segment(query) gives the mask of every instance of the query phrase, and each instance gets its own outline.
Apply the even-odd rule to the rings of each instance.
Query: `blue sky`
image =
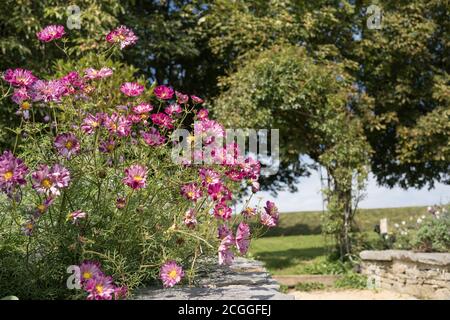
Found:
[[[426,206],[440,203],[445,204],[450,202],[450,186],[440,184],[436,184],[434,189],[430,190],[425,188],[420,190],[411,188],[407,190],[396,187],[392,189],[378,186],[374,178],[370,175],[365,198],[360,203],[359,208],[381,208],[394,207],[417,206]],[[272,196],[267,192],[261,192],[257,193],[257,197],[262,197],[264,201],[269,200],[275,201],[281,212],[299,211],[322,210],[322,197],[320,191],[320,179],[318,173],[314,171],[308,178],[302,178],[298,186],[298,191],[294,193],[286,192],[280,192],[276,198]],[[251,202],[256,203],[257,199]]]

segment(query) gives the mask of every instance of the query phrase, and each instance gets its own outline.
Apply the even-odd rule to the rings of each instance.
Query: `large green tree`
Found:
[[[378,1],[382,11],[382,28],[378,30],[361,29],[361,39],[356,42],[352,58],[359,63],[358,78],[365,91],[375,100],[374,112],[381,122],[381,126],[366,125],[366,133],[375,152],[372,158],[372,170],[380,182],[391,186],[398,184],[404,187],[412,186],[421,187],[427,184],[432,187],[435,181],[450,183],[450,50],[450,5],[449,1],[426,0],[413,1]]]
[[[205,32],[209,32],[209,47],[227,69],[227,75],[221,78],[218,84],[222,91],[215,105],[218,116],[225,119],[243,118],[247,122],[281,128],[284,151],[284,167],[294,169],[300,154],[306,153],[321,164],[339,163],[339,168],[359,168],[365,156],[379,182],[391,186],[397,184],[403,187],[433,185],[435,181],[449,182],[449,137],[448,24],[449,4],[438,1],[338,1],[324,1],[305,2],[287,1],[216,1],[204,17]],[[356,94],[346,96],[345,110],[341,108],[342,113],[330,114],[325,107],[329,100],[315,100],[311,93],[310,81],[306,74],[297,70],[297,62],[313,69],[316,64],[325,71],[329,65],[340,65],[341,71],[335,78],[351,82]],[[343,234],[350,211],[351,187],[349,170],[337,180],[332,177],[332,194],[328,193],[330,212],[340,212],[334,220],[341,224],[339,234]],[[308,121],[300,116],[314,110],[332,120],[334,125],[329,132],[312,130]],[[287,66],[273,51],[274,46],[303,48],[314,63],[308,64],[301,55],[292,54]],[[379,5],[382,20],[381,29],[368,29],[367,20],[372,18],[366,9],[373,4]],[[310,144],[317,144],[321,153],[327,151],[320,139],[329,141],[328,148],[339,151],[331,156],[315,156]],[[272,178],[290,185],[296,181],[293,170],[281,172]],[[292,71],[305,81],[301,82],[290,76]],[[350,159],[345,162],[341,155],[353,156],[355,163]],[[256,72],[267,65],[271,66],[262,74]],[[268,188],[277,188],[284,185],[271,183]],[[339,125],[348,125],[348,131],[340,130]],[[283,73],[276,72],[280,66],[285,66]],[[358,152],[347,152],[353,149],[355,142]],[[333,81],[325,83],[333,89]],[[291,108],[290,112],[283,113],[284,108]],[[332,169],[327,168],[333,177]],[[355,120],[349,121],[349,115]]]

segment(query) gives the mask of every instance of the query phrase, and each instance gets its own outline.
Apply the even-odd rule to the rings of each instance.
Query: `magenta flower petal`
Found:
[[[214,216],[219,219],[228,220],[231,218],[232,214],[232,209],[223,203],[221,202],[217,204],[216,204],[213,211]]]
[[[131,166],[125,169],[125,179],[124,177],[123,181],[125,184],[133,189],[137,189],[144,188],[146,187],[147,169],[145,166],[139,165],[131,165]]]
[[[185,274],[181,266],[180,266],[174,261],[168,261],[161,267],[160,272],[160,278],[163,282],[163,286],[167,288],[172,287],[181,281]]]
[[[7,192],[7,193],[11,191],[17,186],[25,185],[26,183],[25,177],[28,172],[28,168],[21,159],[17,158],[9,151],[4,151],[2,155],[0,155],[0,190]]]
[[[24,69],[19,68],[15,69],[10,69],[6,70],[4,76],[4,80],[11,84],[11,85],[19,87],[28,87],[34,83],[37,79],[32,73],[31,71]]]
[[[59,154],[68,159],[69,159],[73,156],[78,154],[80,150],[80,144],[78,140],[74,134],[72,133],[62,133],[64,134],[59,134],[55,139],[54,145],[57,150]]]
[[[138,96],[141,95],[144,90],[144,86],[134,82],[127,82],[123,84],[122,84],[120,88],[121,92],[130,97]]]
[[[64,26],[60,25],[49,25],[36,34],[38,39],[41,41],[45,42],[49,42],[63,37],[65,34]]]
[[[155,95],[158,99],[164,100],[168,100],[172,98],[174,93],[174,91],[172,88],[162,85],[155,87],[154,91],[153,91]]]
[[[194,202],[198,200],[198,199],[202,197],[202,192],[200,188],[197,184],[198,183],[190,183],[183,185],[181,188],[181,193],[185,198]]]
[[[121,50],[128,46],[134,45],[137,42],[138,38],[131,29],[123,25],[113,30],[107,34],[106,39],[107,42],[115,44],[119,44]]]
[[[242,254],[246,254],[248,250],[250,242],[250,228],[248,224],[241,222],[238,227],[236,234],[236,246],[240,253]]]

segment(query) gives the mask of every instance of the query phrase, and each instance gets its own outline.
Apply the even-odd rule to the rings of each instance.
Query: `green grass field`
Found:
[[[280,223],[278,227],[271,230],[262,238],[253,241],[250,248],[250,254],[255,258],[264,262],[267,268],[272,274],[283,275],[306,274],[337,274],[344,271],[344,267],[340,263],[327,261],[327,255],[333,242],[327,240],[320,233],[320,212],[297,212],[293,213],[282,213],[280,216]],[[366,233],[371,237],[376,237],[373,231],[375,225],[383,218],[388,218],[389,225],[391,226],[395,223],[401,223],[402,220],[415,219],[421,215],[426,213],[426,207],[406,207],[404,208],[370,209],[362,209],[357,213],[356,218],[357,224],[361,231]]]
[[[296,235],[302,235],[321,234],[321,230],[320,226],[321,222],[321,211],[306,211],[304,212],[290,212],[280,214],[280,222],[279,226],[268,231],[265,235],[266,237]],[[403,207],[401,208],[369,209],[359,209],[356,215],[356,223],[361,231],[373,231],[375,225],[378,224],[380,219],[387,218],[390,224],[398,223],[411,217],[413,218],[417,218],[421,215],[426,214],[426,207]]]

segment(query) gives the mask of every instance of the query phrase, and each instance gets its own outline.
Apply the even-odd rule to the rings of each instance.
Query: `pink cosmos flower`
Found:
[[[250,228],[248,224],[241,222],[238,227],[236,234],[236,247],[241,254],[243,255],[247,253],[249,247],[250,241]]]
[[[11,84],[11,85],[19,87],[27,87],[33,84],[37,79],[32,73],[31,71],[25,69],[19,68],[15,68],[17,69],[10,69],[6,70],[4,76],[4,80]]]
[[[128,288],[125,286],[121,286],[123,287],[116,287],[114,293],[114,300],[126,299],[125,298],[127,297],[128,293]]]
[[[89,294],[87,298],[89,300],[111,300],[114,296],[116,288],[113,283],[112,278],[102,275],[101,275],[88,280],[85,286],[85,289]]]
[[[207,120],[208,118],[208,113],[209,113],[207,109],[200,109],[197,113],[197,119],[202,120]]]
[[[163,113],[155,113],[157,114],[152,114],[150,117],[154,124],[155,124],[159,126],[164,127],[168,129],[173,129],[173,119],[167,115]]]
[[[254,180],[258,180],[260,173],[261,165],[259,161],[255,160],[251,157],[247,157],[244,162],[240,163],[241,170],[244,176],[248,179]]]
[[[211,169],[204,168],[200,168],[199,171],[200,179],[201,177],[203,186],[208,186],[212,184],[216,184],[220,182],[220,174],[215,171]]]
[[[14,92],[11,98],[13,102],[20,105],[21,104],[25,101],[31,99],[31,98],[26,87],[19,87],[21,88],[16,88],[15,87]]]
[[[160,86],[155,87],[154,91],[153,91],[155,95],[158,99],[164,100],[168,100],[172,98],[174,93],[174,90],[171,88],[164,85],[160,85]]]
[[[188,102],[189,98],[189,96],[180,92],[176,91],[175,92],[177,98],[177,102],[180,104],[186,104]]]
[[[187,199],[195,202],[200,198],[202,197],[202,192],[200,188],[198,187],[197,183],[190,183],[183,185],[181,188],[181,194]]]
[[[134,82],[127,82],[123,84],[122,84],[120,88],[120,91],[126,95],[130,97],[138,96],[141,95],[144,90],[144,86]]]
[[[231,191],[222,183],[220,182],[218,183],[209,185],[208,188],[208,193],[212,200],[222,202],[229,201],[232,199],[232,195]]]
[[[230,170],[225,173],[229,179],[236,182],[240,181],[244,178],[244,174],[239,170],[236,170],[232,169],[234,170]]]
[[[126,175],[123,181],[125,184],[133,189],[137,189],[144,188],[146,187],[147,169],[145,166],[139,165],[131,165],[131,166],[125,169],[125,175]]]
[[[64,26],[60,25],[49,25],[36,34],[38,39],[43,42],[49,42],[63,37],[65,34]]]
[[[184,224],[189,228],[195,228],[195,227],[197,224],[197,220],[195,214],[195,210],[191,208],[192,209],[187,210],[184,217]]]
[[[103,124],[108,130],[111,134],[115,134],[117,132],[119,117],[118,113],[114,112],[110,115],[105,115],[103,119]]]
[[[99,146],[99,151],[105,153],[110,153],[114,151],[116,143],[115,142],[112,138],[109,139],[104,141],[100,141]]]
[[[28,169],[21,159],[14,157],[11,151],[4,151],[2,155],[0,155],[0,190],[8,192],[13,190],[17,186],[26,184],[25,176],[28,172]]]
[[[157,146],[161,145],[165,143],[166,139],[165,137],[161,135],[157,129],[152,127],[153,128],[150,128],[149,132],[142,131],[140,132],[141,136],[145,142],[147,144],[151,146]]]
[[[264,207],[265,210],[267,214],[272,215],[270,216],[277,217],[278,219],[279,214],[278,209],[275,204],[274,202],[268,201],[266,203],[266,207]]]
[[[256,215],[257,213],[256,209],[254,208],[248,207],[244,209],[241,213],[244,217],[249,218],[250,218]]]
[[[85,218],[87,214],[86,213],[81,211],[82,210],[78,210],[68,214],[67,216],[67,220],[72,222],[73,224],[77,224],[79,219],[83,219]]]
[[[127,118],[131,123],[136,124],[141,123],[139,122],[143,121],[143,123],[147,123],[146,119],[148,118],[148,115],[144,114],[139,115],[137,114],[129,114],[127,117]]]
[[[117,130],[116,132],[119,137],[126,137],[130,135],[132,127],[132,122],[129,118],[124,116],[120,116],[118,119],[117,126]]]
[[[185,274],[181,266],[180,266],[174,261],[168,261],[161,267],[160,272],[160,277],[163,283],[163,286],[167,288],[172,287],[181,281]]]
[[[60,102],[61,98],[67,91],[67,87],[62,81],[58,80],[51,80],[47,81],[43,80],[36,80],[31,87],[30,95],[33,101],[52,102]]]
[[[232,234],[231,230],[229,229],[227,225],[223,224],[218,227],[218,238],[222,240],[223,239],[229,235]]]
[[[83,78],[81,78],[77,71],[72,71],[60,79],[59,80],[66,88],[66,90],[63,95],[65,95],[74,94],[80,90],[84,89],[86,85]]]
[[[98,262],[85,260],[82,263],[79,267],[80,267],[80,277],[81,283],[85,285],[89,280],[99,277],[103,276],[103,273],[100,268],[100,264]]]
[[[261,224],[271,228],[276,226],[277,224],[274,218],[266,213],[262,211],[260,219]]]
[[[238,159],[241,158],[239,148],[237,144],[230,144],[225,147],[218,146],[213,148],[211,151],[212,158],[214,162],[214,163],[228,166],[232,167],[237,165],[239,163]]]
[[[133,113],[140,115],[143,114],[151,112],[153,110],[153,106],[151,104],[147,103],[142,103],[138,105],[137,105],[132,108]]]
[[[103,67],[99,70],[97,70],[93,68],[89,68],[85,69],[85,78],[93,80],[94,79],[102,79],[111,76],[113,73],[112,69],[111,69],[107,67]]]
[[[46,164],[42,164],[38,166],[36,171],[32,173],[32,178],[33,188],[39,193],[44,193],[50,195],[56,196],[60,194],[60,189],[65,188],[69,185],[70,179],[70,173],[66,168],[59,164],[55,164],[50,169]]]
[[[74,134],[72,133],[62,133],[64,134],[60,134],[55,138],[54,145],[60,155],[69,159],[73,156],[78,154],[80,150],[80,144],[78,140]]]
[[[127,27],[122,25],[108,33],[106,37],[106,41],[110,43],[118,43],[120,44],[120,48],[121,50],[128,46],[133,45],[137,42],[138,38],[131,29],[127,28]]]
[[[235,242],[235,240],[232,234],[229,234],[223,238],[219,246],[218,251],[218,259],[219,265],[231,265],[234,259],[234,255],[231,249]]]
[[[223,126],[217,122],[213,120],[203,120],[201,121],[196,121],[194,124],[194,132],[195,136],[200,136],[203,140],[205,145],[207,145],[212,143],[219,137],[224,137],[225,133],[225,130]]]
[[[176,103],[172,103],[174,104],[171,104],[167,107],[164,110],[165,113],[169,115],[176,114],[178,114],[182,112],[182,109],[180,105]]]
[[[35,220],[33,219],[29,219],[23,224],[21,229],[23,233],[27,236],[31,236],[34,230],[35,224]]]
[[[132,123],[127,117],[123,116],[119,116],[118,114],[114,112],[109,116],[105,116],[104,119],[104,126],[108,129],[111,134],[116,134],[121,137],[123,137],[128,136],[131,132]]]
[[[95,130],[101,126],[103,118],[103,115],[98,113],[95,115],[93,115],[89,113],[84,119],[81,125],[81,130],[85,133],[89,135],[95,132]]]
[[[231,217],[232,213],[232,209],[226,205],[222,202],[215,204],[215,206],[213,212],[215,217],[221,219],[225,220],[229,220]]]
[[[204,100],[197,96],[193,95],[191,95],[191,100],[196,104],[201,104],[205,101]]]
[[[279,214],[278,209],[273,202],[269,201],[266,202],[266,207],[264,207],[265,211],[261,213],[261,218],[260,216],[261,224],[262,224],[269,227],[275,227],[278,223],[279,218]]]

